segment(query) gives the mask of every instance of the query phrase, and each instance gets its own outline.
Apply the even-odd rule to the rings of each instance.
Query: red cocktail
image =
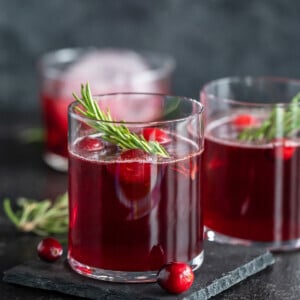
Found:
[[[202,93],[202,99],[206,106],[205,150],[202,167],[203,177],[204,222],[207,229],[208,238],[214,240],[246,244],[258,242],[272,249],[290,249],[298,246],[300,237],[300,162],[300,140],[298,136],[298,130],[288,131],[290,121],[299,119],[300,111],[298,103],[291,107],[290,101],[300,88],[300,83],[291,84],[290,95],[284,95],[286,89],[279,89],[289,83],[285,81],[264,78],[248,80],[237,79],[216,81],[206,87]],[[287,104],[277,105],[278,97]],[[229,97],[230,92],[232,99],[238,99],[234,102]],[[274,90],[280,94],[275,96]]]
[[[41,96],[43,115],[46,132],[46,148],[44,158],[47,163],[54,168],[63,171],[67,170],[67,132],[68,128],[67,119],[67,107],[73,101],[72,92],[78,92],[81,81],[87,81],[93,85],[95,93],[99,94],[115,92],[138,92],[169,93],[170,89],[170,80],[171,74],[174,68],[174,63],[172,58],[162,55],[147,53],[140,54],[130,50],[106,49],[93,49],[95,48],[79,49],[63,49],[46,54],[42,59],[40,64],[41,86]]]
[[[296,142],[288,139],[255,145],[243,144],[237,140],[237,131],[234,131],[234,119],[210,125],[206,132],[203,173],[203,178],[205,206],[205,225],[214,231],[241,239],[266,242],[294,240],[300,238],[300,216],[297,212],[300,208],[300,141]],[[280,199],[280,206],[277,206],[277,199]],[[277,223],[280,218],[280,224]]]
[[[46,148],[48,153],[51,153],[55,157],[67,158],[68,154],[67,147],[67,140],[68,124],[67,115],[68,105],[73,101],[68,98],[56,98],[52,96],[45,93],[41,95],[43,114],[46,129]],[[51,160],[51,156],[51,155],[47,158]]]
[[[201,104],[184,98],[135,94],[127,95],[118,95],[99,97],[99,104],[104,103],[103,108],[107,106],[113,108],[137,97],[143,104],[139,110],[143,112],[145,106],[156,104],[155,123],[148,119],[146,123],[133,123],[131,115],[131,123],[124,123],[131,131],[149,141],[154,140],[160,143],[168,153],[168,158],[146,152],[141,149],[123,149],[119,146],[103,140],[102,134],[93,129],[88,129],[86,124],[92,125],[93,121],[80,117],[71,106],[70,114],[71,128],[69,150],[69,186],[70,208],[69,261],[74,270],[82,274],[96,278],[115,281],[153,281],[159,268],[165,263],[173,261],[190,262],[195,270],[202,262],[202,247],[203,235],[202,212],[200,197],[200,159],[202,151],[200,118]],[[122,105],[123,111],[120,120],[129,118],[130,111],[126,111],[126,105]],[[192,137],[188,130],[192,125],[195,133]],[[137,116],[141,118],[141,113],[137,112]]]

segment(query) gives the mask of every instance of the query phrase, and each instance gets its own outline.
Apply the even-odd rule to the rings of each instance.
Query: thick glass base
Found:
[[[96,268],[82,264],[73,258],[69,254],[68,259],[69,264],[73,270],[82,275],[96,279],[106,281],[116,282],[123,283],[138,283],[155,282],[157,276],[158,270],[154,271],[138,272],[114,271]],[[204,250],[199,255],[189,262],[190,265],[194,271],[200,267],[203,262],[204,256]]]
[[[264,242],[262,241],[255,241],[243,239],[241,239],[229,236],[216,232],[206,227],[205,228],[205,235],[207,240],[221,243],[237,245],[254,246],[258,247],[265,248],[273,252],[294,251],[292,250],[300,249],[300,238],[298,239],[282,241],[283,240],[277,241]]]
[[[47,165],[54,169],[58,171],[65,172],[67,172],[68,168],[68,159],[65,157],[55,154],[48,152],[46,152],[43,156],[43,158]]]

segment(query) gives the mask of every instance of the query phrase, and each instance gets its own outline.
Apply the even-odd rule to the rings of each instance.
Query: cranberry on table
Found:
[[[53,238],[52,238],[48,237],[50,238],[45,238],[39,242],[38,246],[37,247],[38,256],[43,260],[50,262],[54,262],[55,261],[61,257],[63,253],[63,249],[61,244],[60,243],[60,242]]]
[[[164,265],[158,273],[157,278],[157,283],[165,290],[170,293],[174,294],[178,294],[188,290],[192,286],[194,279],[194,274],[191,268],[188,264],[181,262],[173,262]]]

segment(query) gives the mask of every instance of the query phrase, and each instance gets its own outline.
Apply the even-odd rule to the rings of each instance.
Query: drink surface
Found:
[[[202,194],[204,203],[204,225],[219,233],[229,236],[247,240],[267,242],[292,240],[300,238],[300,141],[295,139],[280,139],[269,142],[253,143],[238,141],[237,135],[241,128],[234,123],[234,118],[225,118],[213,122],[207,127],[205,138],[205,149],[202,162],[203,186]]]
[[[147,154],[140,150],[129,150],[130,155],[120,153],[120,149],[116,146],[103,143],[98,137],[87,137],[81,140],[77,140],[70,150],[69,161],[70,227],[69,234],[69,255],[76,260],[83,264],[103,269],[126,271],[140,271],[157,270],[165,263],[171,261],[189,261],[201,253],[202,249],[203,233],[202,215],[200,199],[200,174],[199,170],[201,151],[192,143],[186,139],[171,136],[164,146],[172,157],[163,160]]]

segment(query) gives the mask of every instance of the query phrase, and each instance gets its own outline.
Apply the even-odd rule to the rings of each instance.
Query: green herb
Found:
[[[164,120],[170,120],[174,118],[177,118],[180,110],[180,97],[174,96],[172,96],[171,101],[166,101],[163,114]]]
[[[67,232],[68,228],[68,200],[67,193],[66,193],[56,198],[55,201],[53,201],[46,199],[42,201],[38,201],[30,199],[24,198],[20,198],[16,201],[20,209],[15,212],[12,209],[10,200],[6,198],[3,203],[5,213],[12,223],[21,231],[28,232],[32,232],[38,235],[45,236],[51,234],[62,234]]]
[[[169,157],[168,153],[162,145],[156,141],[146,141],[144,137],[131,132],[124,124],[116,125],[113,124],[113,120],[111,116],[110,111],[105,112],[100,109],[97,102],[93,99],[92,94],[90,88],[88,84],[84,85],[81,85],[81,100],[77,95],[73,93],[73,97],[81,104],[82,108],[76,107],[77,111],[83,115],[89,118],[105,122],[93,122],[93,124],[89,123],[90,126],[92,126],[100,132],[102,133],[101,139],[117,145],[123,149],[141,149],[148,153],[158,155],[164,157]]]
[[[22,142],[30,144],[31,143],[39,143],[44,141],[45,139],[45,134],[44,129],[40,128],[27,128],[29,129],[25,129],[19,133],[21,134],[19,135]]]
[[[267,119],[263,121],[259,127],[250,127],[245,129],[239,134],[238,139],[244,141],[269,141],[277,138],[290,137],[296,132],[300,130],[300,93],[298,93],[292,100],[290,104],[287,109],[281,106],[275,107],[272,111]]]

